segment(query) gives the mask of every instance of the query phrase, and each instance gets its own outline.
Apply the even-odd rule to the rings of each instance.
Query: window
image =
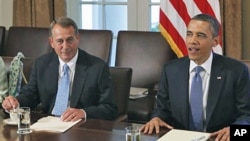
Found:
[[[113,66],[115,62],[116,43],[118,31],[123,30],[131,30],[154,31],[158,31],[159,19],[159,10],[160,0],[77,0],[71,1],[73,0],[67,0],[67,10],[68,16],[75,20],[80,28],[85,29],[108,29],[113,31],[114,36],[113,40],[110,65]]]

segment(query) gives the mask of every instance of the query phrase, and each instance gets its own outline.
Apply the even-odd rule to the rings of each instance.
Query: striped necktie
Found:
[[[62,115],[62,114],[67,108],[69,96],[70,81],[69,76],[69,67],[66,63],[63,67],[63,75],[61,79],[59,81],[58,85],[58,89],[57,93],[56,100],[53,111],[52,112],[53,115],[57,115],[58,116]]]

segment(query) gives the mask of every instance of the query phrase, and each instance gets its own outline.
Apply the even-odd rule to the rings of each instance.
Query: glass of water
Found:
[[[126,132],[126,141],[140,141],[141,140],[140,133],[140,128],[137,126],[129,126],[125,128]]]
[[[28,107],[19,107],[18,112],[18,128],[17,133],[20,134],[28,134],[32,132],[32,130],[30,128],[30,108]]]

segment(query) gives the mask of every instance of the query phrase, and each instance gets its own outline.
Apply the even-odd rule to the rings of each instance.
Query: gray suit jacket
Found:
[[[249,72],[247,66],[240,62],[217,54],[213,54],[213,59],[212,64],[210,81],[208,93],[206,113],[206,127],[208,132],[213,132],[234,123],[237,124],[250,124],[250,83]],[[153,113],[152,117],[158,116],[159,117],[176,128],[184,129],[189,130],[189,67],[190,61],[188,57],[184,57],[173,61],[165,65],[162,75],[161,79],[160,86],[157,96],[157,107]]]
[[[114,95],[112,92],[112,88],[111,79],[108,66],[104,61],[87,53],[84,51],[79,49],[78,58],[76,64],[75,72],[70,100],[70,107],[77,108],[85,110],[88,118],[93,118],[106,119],[111,120],[115,118],[117,111],[117,107],[114,101]],[[28,106],[34,108],[40,103],[42,104],[42,109],[43,113],[50,114],[54,106],[56,96],[57,92],[58,82],[58,70],[59,62],[58,57],[55,52],[53,52],[42,56],[37,59],[34,64],[32,70],[28,84],[24,86],[21,90],[21,94],[17,98],[21,106]]]

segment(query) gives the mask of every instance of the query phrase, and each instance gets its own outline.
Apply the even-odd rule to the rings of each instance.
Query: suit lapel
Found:
[[[207,102],[206,115],[206,124],[208,124],[211,118],[211,117],[216,105],[218,104],[216,104],[218,101],[219,97],[222,90],[222,87],[225,80],[226,75],[225,74],[223,71],[223,63],[220,62],[219,57],[218,55],[214,55],[214,59],[213,59],[211,71],[210,82],[209,86]]]
[[[87,60],[86,54],[85,54],[81,51],[79,49],[78,61],[77,59],[76,65],[74,79],[73,83],[71,96],[70,101],[71,101],[70,104],[71,107],[76,107],[78,102],[80,98],[80,96],[83,90],[84,85],[86,81],[86,77],[87,75],[86,70],[88,65],[87,64],[88,61]]]
[[[178,86],[176,95],[178,95],[179,99],[180,106],[181,114],[181,118],[186,128],[187,126],[188,128],[189,120],[189,116],[188,118],[189,112],[189,80],[189,66],[190,62],[188,58],[187,56],[186,58],[181,65],[181,69],[179,69],[179,73],[177,74],[178,78],[177,76],[179,82],[176,83],[180,83],[175,86]],[[180,89],[179,85],[180,84],[183,84]]]
[[[53,54],[50,59],[51,61],[48,66],[47,68],[47,72],[45,74],[46,79],[44,80],[50,80],[46,83],[48,90],[51,90],[47,93],[50,93],[50,97],[53,98],[52,103],[56,103],[55,102],[56,94],[57,94],[58,82],[59,63],[58,58],[56,54]],[[50,107],[50,111],[52,111],[52,109],[54,106],[54,104],[52,104]]]

